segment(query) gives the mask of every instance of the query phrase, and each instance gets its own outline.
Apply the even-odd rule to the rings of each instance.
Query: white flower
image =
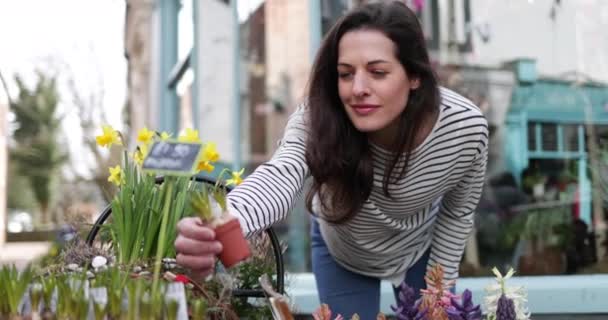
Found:
[[[530,313],[527,307],[527,293],[524,287],[520,286],[507,287],[505,283],[516,272],[511,268],[504,277],[497,268],[493,268],[493,272],[496,276],[496,283],[488,285],[485,289],[486,293],[483,305],[486,313],[491,317],[495,316],[499,298],[504,293],[507,298],[511,299],[514,303],[517,320],[530,320]]]
[[[107,263],[107,258],[106,258],[102,256],[98,256],[94,257],[91,264],[94,269],[96,269],[101,268],[101,267],[106,265]]]

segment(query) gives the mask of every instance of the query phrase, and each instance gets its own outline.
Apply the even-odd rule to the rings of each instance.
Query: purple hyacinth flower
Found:
[[[474,305],[472,298],[472,294],[470,290],[466,289],[463,293],[461,297],[461,302],[459,303],[458,299],[452,298],[451,301],[451,306],[446,309],[446,314],[447,312],[449,320],[482,320],[482,313],[480,305]]]
[[[427,311],[419,311],[421,300],[416,301],[415,297],[415,293],[414,289],[410,287],[404,282],[399,287],[400,290],[398,295],[397,306],[391,306],[391,308],[395,313],[398,320],[422,320],[426,319],[426,315]]]
[[[502,294],[498,301],[497,306],[496,316],[496,320],[516,320],[516,315],[515,308],[513,300],[506,297],[506,295]]]

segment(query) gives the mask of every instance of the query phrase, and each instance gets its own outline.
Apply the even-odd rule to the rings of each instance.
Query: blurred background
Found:
[[[302,99],[310,66],[324,33],[348,9],[367,1],[345,0],[24,0],[0,2],[0,129],[0,262],[25,260],[48,249],[48,243],[62,241],[71,230],[89,228],[115,191],[107,180],[109,166],[119,164],[120,153],[96,148],[95,139],[104,124],[110,124],[132,142],[141,127],[178,133],[187,128],[198,128],[203,141],[216,141],[223,167],[246,168],[247,174],[272,156],[288,116]],[[460,272],[463,277],[488,276],[492,266],[515,267],[520,275],[557,275],[607,273],[608,155],[608,0],[405,0],[420,16],[437,75],[443,85],[461,93],[477,104],[489,120],[491,136],[489,165],[485,190],[476,214],[476,229],[470,239]],[[284,257],[290,272],[310,272],[307,214],[301,200],[288,218],[276,227],[288,247]]]

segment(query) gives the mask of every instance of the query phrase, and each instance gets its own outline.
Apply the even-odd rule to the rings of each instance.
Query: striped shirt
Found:
[[[438,263],[444,268],[445,280],[456,279],[465,244],[474,222],[473,215],[481,194],[487,159],[488,125],[478,106],[454,92],[441,87],[441,102],[439,115],[433,128],[424,141],[411,152],[409,165],[405,176],[389,185],[390,198],[385,196],[382,189],[385,166],[390,165],[391,153],[377,145],[371,144],[373,164],[374,179],[370,197],[353,219],[342,225],[331,224],[319,219],[321,233],[334,259],[344,268],[360,274],[390,280],[397,285],[402,282],[406,271],[430,248],[429,268]],[[269,161],[261,165],[238,187],[228,195],[229,211],[238,216],[246,234],[252,234],[264,229],[285,217],[302,191],[305,179],[310,175],[305,159],[305,151],[307,135],[307,109],[301,106],[291,115],[277,150]]]

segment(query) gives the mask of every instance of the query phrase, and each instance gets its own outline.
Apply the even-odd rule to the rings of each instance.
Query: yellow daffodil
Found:
[[[107,147],[109,148],[113,144],[121,145],[121,142],[120,137],[118,131],[114,130],[111,126],[107,125],[105,125],[101,127],[103,131],[102,135],[96,136],[96,141],[98,145],[103,147]]]
[[[122,184],[124,179],[123,174],[122,168],[118,164],[117,166],[109,168],[110,176],[108,177],[108,181],[113,183],[118,186]]]
[[[230,179],[226,180],[226,186],[233,185],[237,186],[241,184],[243,180],[241,176],[244,172],[244,168],[237,172],[232,172],[232,179]]]
[[[140,150],[137,150],[133,152],[132,156],[134,161],[138,166],[142,166],[143,164],[143,155],[142,155]]]
[[[161,140],[164,141],[168,140],[171,136],[172,135],[165,131],[163,131],[160,135]]]
[[[200,172],[200,171],[204,171],[211,172],[214,170],[214,166],[208,161],[199,161],[198,165],[197,163],[197,168],[196,170]]]
[[[187,128],[184,134],[178,137],[179,142],[185,142],[198,143],[201,141],[199,137],[199,133],[198,130],[190,129],[192,128]]]
[[[147,127],[143,127],[145,128],[140,129],[137,136],[137,141],[147,145],[148,144],[152,142],[155,134],[155,132],[147,129]]]
[[[217,162],[218,161],[220,156],[216,149],[216,144],[214,143],[207,143],[203,151],[203,159],[207,161],[213,162]]]
[[[148,146],[144,144],[145,145],[138,146],[137,150],[133,153],[133,158],[136,164],[140,166],[144,165],[143,164],[143,162],[148,152]]]

